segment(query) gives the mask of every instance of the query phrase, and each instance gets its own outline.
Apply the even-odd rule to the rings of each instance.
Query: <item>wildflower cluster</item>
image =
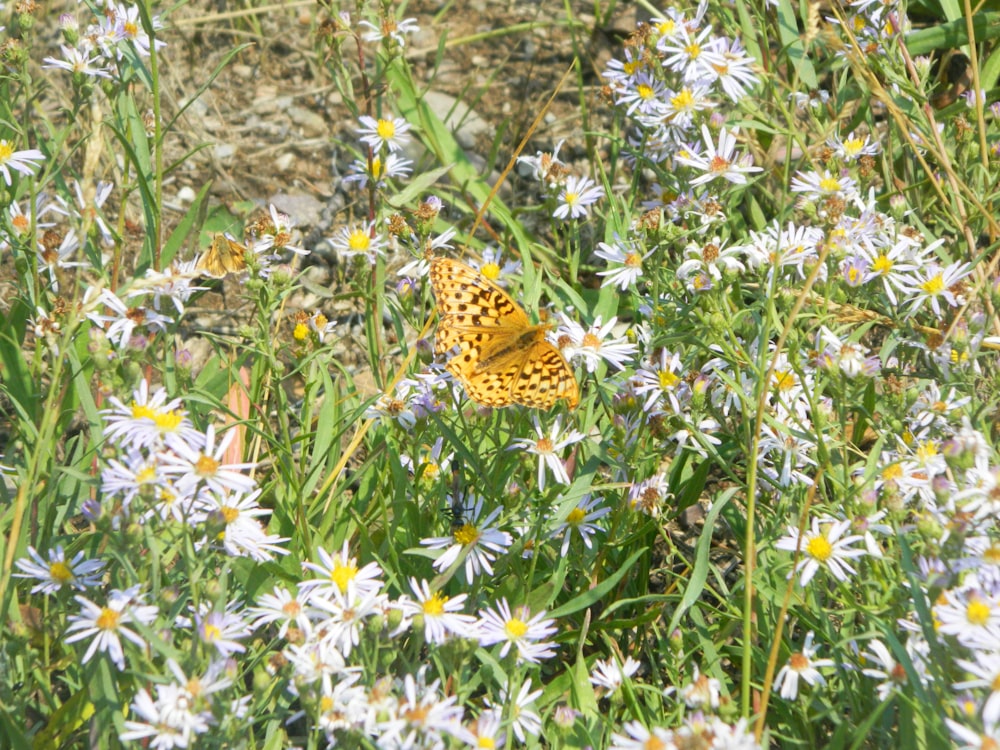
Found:
[[[330,73],[353,132],[326,145],[353,160],[334,189],[350,195],[345,214],[307,234],[273,205],[252,214],[240,238],[221,233],[190,261],[207,190],[171,217],[157,169],[170,141],[137,98],[155,94],[167,55],[161,23],[141,7],[106,0],[61,19],[61,55],[30,61],[84,113],[55,141],[32,123],[51,103],[9,64],[0,138],[0,248],[19,275],[2,315],[4,483],[12,580],[0,577],[6,623],[0,662],[25,691],[0,686],[19,708],[43,694],[45,721],[60,722],[77,700],[91,711],[90,733],[113,730],[123,744],[169,749],[258,743],[420,749],[575,745],[612,748],[757,747],[786,739],[813,746],[852,730],[881,745],[905,723],[918,744],[988,747],[1000,740],[1000,465],[988,418],[995,398],[997,282],[983,273],[976,238],[998,234],[972,184],[954,188],[966,163],[991,171],[995,152],[975,152],[996,136],[977,91],[971,108],[900,107],[922,84],[928,63],[906,56],[906,14],[893,4],[860,0],[808,19],[852,51],[834,62],[804,37],[767,48],[726,32],[746,22],[724,3],[658,11],[605,67],[585,151],[609,163],[570,164],[571,140],[517,160],[546,200],[530,229],[505,196],[480,209],[494,245],[463,237],[465,203],[490,193],[421,98],[409,49],[420,28],[383,2],[317,10],[315,74]],[[296,286],[292,265],[323,235],[343,264],[310,257],[309,283]],[[571,385],[549,411],[484,406]],[[777,35],[787,31],[783,7],[740,7]],[[858,103],[842,129],[828,114],[849,97]],[[204,325],[218,296],[230,327]],[[109,160],[96,159],[97,143],[128,146]],[[834,82],[806,96],[797,81]],[[327,317],[319,301],[330,297],[342,315]],[[36,726],[12,741],[29,746]]]
[[[144,28],[140,15],[141,7],[105,0],[91,17],[92,21],[82,28],[80,22],[73,14],[67,13],[60,17],[60,27],[65,44],[60,45],[62,54],[61,58],[45,57],[44,67],[66,70],[79,79],[95,78],[116,79],[121,77],[120,63],[131,53],[148,58],[152,46],[159,50],[166,45],[162,40],[152,40]],[[150,22],[154,31],[164,28],[158,16],[151,16]]]

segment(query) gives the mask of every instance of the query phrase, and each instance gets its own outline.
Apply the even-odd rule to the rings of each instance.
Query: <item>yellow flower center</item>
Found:
[[[924,463],[938,455],[937,445],[932,441],[920,442],[915,454],[919,460]]]
[[[805,551],[808,555],[821,562],[825,562],[831,557],[833,550],[832,546],[828,540],[822,536],[817,536],[809,540],[806,546]]]
[[[853,156],[860,152],[864,145],[863,139],[855,138],[844,141],[843,146],[845,151],[849,156]]]
[[[335,583],[341,592],[346,592],[349,582],[354,579],[358,572],[357,566],[352,563],[344,564],[338,559],[335,563],[334,567],[330,575],[331,580]]]
[[[295,327],[293,333],[293,338],[298,341],[304,340],[308,335],[309,329],[307,325],[303,323],[298,323]]]
[[[423,610],[426,615],[438,617],[444,614],[445,610],[444,605],[448,601],[449,597],[443,595],[439,592],[435,592],[432,596],[423,603]]]
[[[404,719],[409,723],[413,725],[422,725],[427,718],[429,712],[427,708],[420,705],[418,705],[403,712]]]
[[[204,477],[210,477],[216,474],[220,466],[220,462],[209,456],[202,454],[194,464],[195,473],[199,476]]]
[[[218,626],[211,624],[206,624],[203,628],[202,634],[204,642],[212,643],[219,639],[221,635],[221,630]]]
[[[183,415],[176,411],[158,412],[153,418],[158,429],[162,432],[174,432],[183,420]]]
[[[501,269],[497,263],[489,262],[482,265],[480,269],[480,273],[487,278],[494,281],[499,278]]]
[[[64,562],[60,561],[51,564],[49,568],[49,573],[52,579],[62,584],[69,582],[74,578],[72,571]]]
[[[789,665],[795,672],[800,672],[809,667],[810,663],[808,657],[801,653],[793,653],[789,659]]]
[[[224,506],[221,510],[220,514],[225,524],[227,525],[238,519],[240,515],[239,509],[231,506]]]
[[[624,265],[630,267],[637,267],[641,268],[642,264],[642,256],[637,253],[631,253],[626,256],[624,261]]]
[[[903,473],[901,465],[897,464],[892,464],[883,469],[881,473],[883,480],[888,481],[892,481],[897,480],[902,477]]]
[[[714,155],[709,165],[710,171],[714,173],[721,173],[727,171],[732,163],[728,160],[720,155]]]
[[[123,27],[125,32],[126,36],[130,38],[137,38],[139,31],[138,26],[133,22],[126,22]]]
[[[517,618],[511,618],[505,625],[505,633],[512,639],[518,639],[522,637],[527,633],[528,627],[523,621]]]
[[[396,130],[394,122],[390,120],[379,119],[377,125],[377,133],[380,138],[384,140],[390,140],[395,136]]]
[[[132,404],[132,417],[135,419],[147,418],[155,420],[158,415],[158,413],[150,407],[146,405],[141,405],[133,401]]]
[[[601,348],[601,341],[595,334],[588,332],[583,335],[582,344],[583,347],[591,348],[596,350]]]
[[[776,370],[774,374],[774,380],[775,386],[778,391],[789,391],[795,386],[797,381],[795,373],[792,371],[788,371]]]
[[[486,750],[493,750],[496,746],[494,739],[490,737],[479,737],[477,741],[477,747]]]
[[[479,537],[478,529],[472,523],[467,523],[453,532],[453,537],[457,543],[463,546],[467,546],[475,543]]]
[[[103,630],[113,630],[117,628],[121,617],[119,612],[104,606],[96,621],[97,627]]]
[[[839,180],[833,177],[826,177],[820,180],[820,188],[825,192],[830,193],[839,191],[841,187]]]
[[[14,151],[13,147],[7,140],[0,140],[0,164],[4,164],[12,155]]]
[[[936,295],[941,293],[945,289],[945,285],[942,273],[938,273],[919,285],[923,291],[930,295]]]
[[[550,439],[542,436],[536,443],[536,451],[539,453],[551,453],[554,449],[554,445]]]
[[[658,373],[659,386],[663,389],[673,388],[679,380],[679,377],[674,373],[668,370],[660,370]]]
[[[693,42],[685,47],[685,51],[692,60],[696,59],[700,54],[701,48],[697,43]]]
[[[893,267],[894,263],[887,255],[883,253],[873,262],[872,267],[873,272],[884,275],[890,273]]]
[[[639,97],[644,100],[649,100],[653,98],[654,94],[654,88],[646,84],[640,84],[636,87],[636,91]]]
[[[991,609],[988,603],[978,596],[974,596],[970,600],[967,606],[966,616],[969,623],[974,625],[981,626],[985,625],[989,621]]]
[[[686,87],[671,98],[671,103],[676,110],[683,110],[689,108],[694,104],[694,98],[690,90]]]
[[[351,251],[356,252],[366,252],[370,245],[370,238],[364,230],[358,229],[352,231],[348,239],[348,245]]]
[[[573,508],[568,515],[566,519],[566,523],[572,525],[579,525],[584,519],[586,515],[583,509],[579,508]]]

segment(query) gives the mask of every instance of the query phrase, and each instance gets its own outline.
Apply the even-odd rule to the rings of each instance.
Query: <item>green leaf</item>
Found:
[[[680,603],[675,610],[671,619],[667,632],[673,632],[680,623],[681,619],[690,607],[701,598],[707,580],[710,564],[709,553],[711,549],[713,532],[715,527],[715,522],[722,510],[736,493],[738,488],[732,488],[714,500],[712,507],[706,516],[703,528],[699,536],[695,552],[695,562]]]
[[[957,48],[966,46],[969,42],[966,22],[963,17],[953,21],[917,31],[905,36],[906,47],[912,56],[927,54],[936,50]],[[974,14],[972,21],[973,31],[978,44],[1000,37],[1000,12]]]
[[[547,613],[547,616],[558,619],[569,615],[594,605],[599,601],[618,584],[625,575],[629,573],[636,560],[647,551],[643,547],[631,555],[619,568],[613,575],[603,581],[595,587],[575,597],[561,606]]]
[[[409,181],[406,187],[400,192],[387,198],[386,202],[394,208],[400,209],[413,204],[416,200],[425,195],[430,187],[437,183],[440,178],[452,170],[452,166],[448,165],[427,171],[422,171]]]

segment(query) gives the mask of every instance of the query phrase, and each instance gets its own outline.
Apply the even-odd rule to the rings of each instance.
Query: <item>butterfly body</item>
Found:
[[[246,247],[227,235],[219,233],[214,236],[211,247],[201,256],[196,264],[196,269],[213,278],[221,278],[230,273],[238,273],[246,269]]]
[[[578,387],[572,371],[557,348],[546,339],[547,325],[532,325],[524,310],[500,287],[467,265],[448,258],[433,258],[431,264],[431,281],[435,294],[439,319],[434,350],[440,355],[455,352],[445,366],[463,386],[471,399],[486,406],[503,407],[516,403],[535,408],[549,409],[561,398],[573,409],[579,399]]]

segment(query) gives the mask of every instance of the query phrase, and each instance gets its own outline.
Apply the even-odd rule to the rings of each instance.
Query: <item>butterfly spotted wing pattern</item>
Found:
[[[486,406],[503,407],[516,403],[535,408],[550,409],[558,399],[565,399],[573,409],[579,399],[578,387],[572,371],[557,348],[547,341],[545,335],[546,326],[533,326],[524,310],[497,285],[464,263],[446,258],[434,258],[431,262],[430,278],[435,295],[439,319],[434,350],[440,355],[454,352],[446,367],[462,384],[471,399]]]

